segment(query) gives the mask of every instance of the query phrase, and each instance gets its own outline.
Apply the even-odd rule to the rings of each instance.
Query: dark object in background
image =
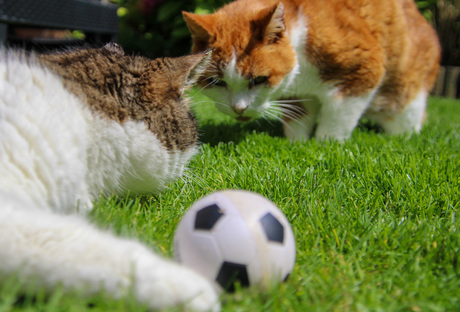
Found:
[[[118,38],[118,42],[124,49],[128,53],[138,53],[153,58],[165,56],[181,56],[190,53],[192,43],[190,33],[185,22],[182,17],[182,11],[201,13],[210,13],[231,0],[111,0],[120,7],[120,30]]]
[[[94,0],[0,0],[0,44],[42,51],[55,48],[74,45],[82,45],[86,43],[94,45],[100,45],[110,41],[115,41],[118,33],[118,25],[117,6],[106,1]]]

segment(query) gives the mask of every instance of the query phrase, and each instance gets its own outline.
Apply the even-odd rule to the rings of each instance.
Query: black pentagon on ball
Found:
[[[284,239],[284,229],[283,225],[279,222],[279,220],[270,213],[268,213],[263,217],[261,218],[260,222],[265,233],[269,241],[274,242],[283,243]]]
[[[197,230],[211,230],[217,222],[223,215],[223,213],[219,207],[215,204],[202,208],[196,213],[194,228]]]
[[[216,280],[223,289],[229,292],[235,292],[235,286],[237,282],[244,287],[249,287],[249,280],[247,270],[245,265],[236,263],[229,262],[225,261],[222,265],[217,276]]]

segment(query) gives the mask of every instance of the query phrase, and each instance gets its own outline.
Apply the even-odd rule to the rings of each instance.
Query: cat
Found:
[[[238,0],[228,4],[211,14],[201,15],[183,12],[183,16],[192,35],[192,52],[213,49],[212,61],[199,83],[205,95],[215,101],[218,109],[244,123],[261,116],[277,116],[282,122],[285,135],[293,141],[304,140],[314,137],[320,140],[331,139],[343,141],[349,138],[360,119],[364,117],[374,122],[385,131],[392,134],[415,133],[420,131],[424,120],[427,97],[436,79],[440,58],[440,48],[436,33],[419,12],[413,0]]]
[[[136,300],[152,309],[182,305],[188,310],[219,310],[217,292],[210,283],[195,273],[156,254],[141,243],[131,239],[119,238],[109,232],[98,229],[83,217],[101,195],[159,192],[167,184],[180,176],[187,162],[197,151],[197,125],[184,92],[194,84],[209,60],[211,51],[182,57],[150,60],[142,57],[125,55],[122,48],[114,43],[100,48],[81,48],[40,55],[2,49],[0,55],[0,281],[17,277],[26,285],[31,281],[49,292],[59,286],[68,291],[76,290],[91,295],[102,291],[118,299],[131,292]]]

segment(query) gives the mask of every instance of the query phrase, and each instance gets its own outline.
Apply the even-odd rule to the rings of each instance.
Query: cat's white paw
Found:
[[[153,262],[143,257],[137,264],[134,286],[134,290],[138,300],[146,304],[153,309],[159,309],[178,306],[184,307],[186,311],[219,311],[220,307],[218,295],[217,291],[211,283],[200,275],[189,269],[167,260],[157,258]]]

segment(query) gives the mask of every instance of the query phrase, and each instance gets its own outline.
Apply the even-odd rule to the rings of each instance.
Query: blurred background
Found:
[[[191,42],[190,34],[180,12],[187,11],[200,14],[211,13],[231,0],[39,0],[0,0],[0,42],[38,49],[72,45],[81,45],[82,41],[97,45],[113,40],[121,44],[128,53],[137,53],[150,57],[186,55],[190,52]],[[437,95],[452,97],[460,97],[460,0],[416,0],[418,8],[437,31],[442,45],[442,66],[438,81],[433,93]]]
[[[191,43],[189,32],[181,14],[182,10],[201,14],[211,13],[216,9],[231,1],[229,0],[112,0],[118,7],[118,15],[120,19],[120,31],[118,37],[119,42],[125,49],[153,57],[162,56],[177,56],[186,54],[190,51]],[[442,45],[442,66],[433,94],[443,96],[460,98],[460,0],[416,0],[417,5],[424,16],[437,31]]]
[[[118,7],[118,15],[120,19],[120,31],[118,35],[118,42],[127,50],[138,52],[151,57],[166,56],[178,56],[186,54],[190,52],[191,44],[190,34],[181,14],[182,10],[202,14],[211,13],[226,3],[230,2],[230,0],[127,0],[114,0]]]
[[[112,0],[119,7],[118,14],[120,21],[119,43],[127,48],[153,56],[177,56],[188,52],[191,45],[189,33],[181,14],[182,10],[201,14],[210,13],[231,0]],[[460,65],[460,0],[427,0],[423,1],[417,0],[416,2],[420,10],[427,20],[434,26],[438,33],[443,47],[443,65]]]

